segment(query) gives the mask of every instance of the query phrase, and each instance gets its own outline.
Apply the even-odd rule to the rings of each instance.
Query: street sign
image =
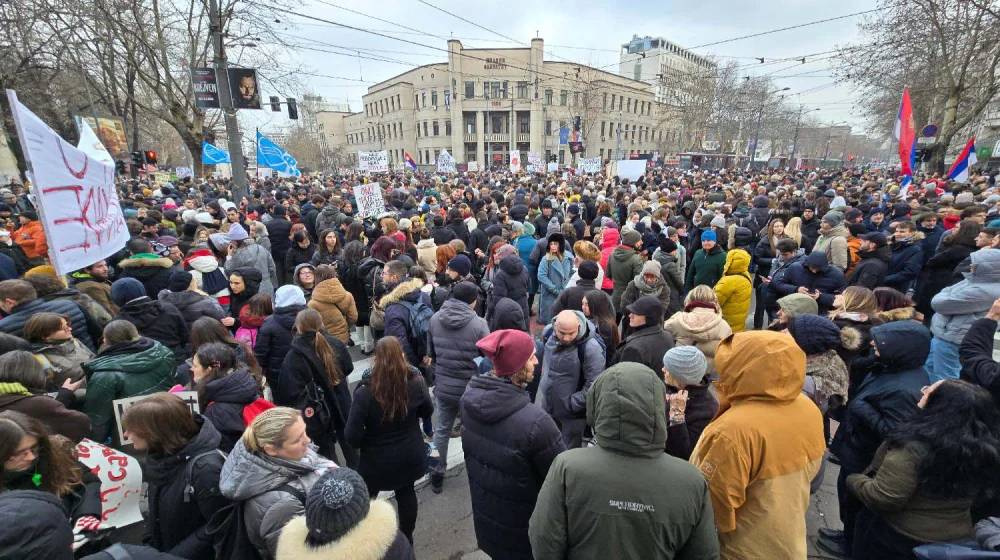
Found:
[[[933,124],[927,124],[921,131],[921,136],[928,137],[932,137],[936,135],[938,131],[938,127]]]

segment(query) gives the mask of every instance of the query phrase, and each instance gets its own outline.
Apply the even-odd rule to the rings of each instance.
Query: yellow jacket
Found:
[[[819,470],[825,448],[821,413],[812,401],[801,392],[805,378],[806,356],[788,334],[769,331],[754,331],[735,334],[720,342],[715,360],[720,378],[717,387],[721,406],[716,416],[703,432],[689,460],[702,472],[708,482],[720,541],[721,559],[804,560],[807,556],[805,513],[809,505],[810,482]]]
[[[736,249],[728,252],[722,278],[717,283],[714,288],[724,319],[730,326],[733,332],[742,332],[745,328],[746,319],[749,311],[752,293],[752,283],[748,271],[751,260],[750,256],[745,250]]]

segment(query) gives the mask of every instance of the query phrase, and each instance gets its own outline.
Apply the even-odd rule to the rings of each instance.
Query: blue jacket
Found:
[[[10,280],[19,278],[14,260],[6,255],[0,253],[0,280]]]
[[[871,462],[878,448],[890,432],[907,420],[917,411],[922,388],[930,382],[923,365],[930,351],[931,333],[922,325],[914,321],[898,321],[872,328],[870,333],[880,354],[856,358],[851,367],[869,371],[855,396],[849,401],[844,419],[834,438],[831,449],[841,461],[842,467],[849,473],[862,472]]]
[[[821,294],[817,300],[821,315],[832,308],[836,294],[844,289],[846,282],[843,272],[827,263],[826,254],[816,251],[807,257],[789,266],[786,272],[780,276],[773,274],[771,284],[773,290],[779,294],[778,298],[796,292],[799,287],[804,287],[811,291],[819,290]],[[820,272],[813,273],[807,266],[816,267]]]
[[[42,312],[51,312],[66,316],[70,318],[74,336],[92,351],[96,352],[96,348],[88,332],[86,319],[79,305],[71,301],[63,300],[45,301],[40,298],[32,301],[22,303],[14,307],[8,315],[0,321],[0,331],[22,338],[24,337],[24,327],[27,321],[32,315]]]

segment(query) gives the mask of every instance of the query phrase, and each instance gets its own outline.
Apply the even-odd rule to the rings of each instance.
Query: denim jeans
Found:
[[[448,447],[451,434],[456,418],[459,413],[459,404],[454,405],[442,402],[435,394],[434,399],[434,403],[435,407],[433,415],[434,427],[434,445],[439,454],[439,458],[436,464],[433,468],[433,473],[445,476],[447,469],[447,463]]]
[[[961,366],[958,353],[959,347],[956,345],[936,337],[931,339],[930,349],[930,353],[925,363],[925,369],[927,370],[931,384],[943,379],[958,379],[961,371]]]

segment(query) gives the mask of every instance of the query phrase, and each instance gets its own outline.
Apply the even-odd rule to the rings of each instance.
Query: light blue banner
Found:
[[[258,148],[257,151],[257,163],[258,167],[266,167],[271,168],[279,173],[296,177],[300,177],[301,173],[297,167],[297,161],[289,153],[279,146],[268,139],[258,132],[257,137]]]

